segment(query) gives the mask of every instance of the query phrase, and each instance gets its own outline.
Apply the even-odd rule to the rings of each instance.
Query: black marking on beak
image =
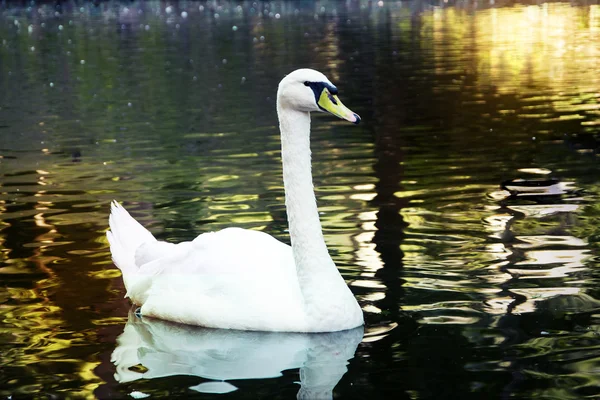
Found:
[[[330,100],[335,104],[338,102],[334,100],[331,95],[338,95],[338,89],[334,86],[330,84],[323,82],[314,82],[304,81],[304,85],[309,87],[312,89],[315,96],[315,102],[318,104],[322,91],[326,88],[328,89],[329,95]],[[319,106],[319,108],[323,108]]]
[[[336,100],[332,94],[328,91],[328,93],[327,94],[329,99],[332,103],[336,105],[338,104]]]

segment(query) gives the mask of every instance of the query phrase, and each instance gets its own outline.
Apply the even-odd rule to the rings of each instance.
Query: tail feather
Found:
[[[129,289],[129,284],[138,271],[138,268],[135,262],[135,254],[137,249],[143,244],[149,242],[156,242],[156,240],[150,232],[140,224],[119,204],[114,199],[111,205],[111,213],[109,219],[110,230],[106,234],[108,239],[113,260],[115,264],[122,272],[126,288]]]

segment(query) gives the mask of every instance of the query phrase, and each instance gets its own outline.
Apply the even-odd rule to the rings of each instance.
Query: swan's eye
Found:
[[[310,86],[310,82],[306,81],[304,83],[305,86]]]

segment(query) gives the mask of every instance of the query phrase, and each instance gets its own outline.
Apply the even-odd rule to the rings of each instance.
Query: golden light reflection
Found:
[[[368,304],[362,307],[363,311],[368,313],[379,314],[381,313],[381,309],[371,304]]]
[[[552,172],[551,170],[544,168],[521,168],[517,171],[530,174],[545,175],[551,174]]]
[[[556,117],[556,121],[579,120],[583,126],[595,126],[600,123],[600,119],[596,113],[600,106],[600,75],[597,70],[600,63],[600,13],[598,5],[576,7],[566,3],[545,3],[540,5],[504,7],[475,11],[453,7],[436,9],[424,15],[425,27],[423,35],[430,35],[434,53],[439,55],[436,59],[435,74],[462,73],[451,69],[458,63],[464,68],[462,72],[476,77],[475,84],[483,88],[493,88],[498,93],[520,93],[527,97],[539,99],[540,89],[558,94],[544,100],[551,102],[557,112],[565,114]],[[518,115],[523,118],[543,119],[548,117],[547,113],[527,113]],[[475,62],[466,64],[457,58],[467,56]],[[460,89],[461,82],[457,82],[454,89]],[[514,113],[516,110],[506,109],[505,113]],[[569,92],[569,97],[562,96]]]
[[[596,69],[600,61],[600,38],[596,34],[595,30],[600,24],[594,11],[595,8],[573,7],[565,3],[547,4],[533,6],[493,9],[480,12],[476,16],[477,44],[479,59],[479,71],[485,83],[494,84],[500,91],[513,90],[526,80],[533,80],[545,85],[560,87],[566,86],[574,90],[596,89],[600,81]]]
[[[11,343],[15,344],[12,351],[1,356],[4,364],[29,370],[34,365],[57,363],[68,364],[76,364],[80,371],[80,375],[87,384],[83,385],[75,395],[82,398],[92,398],[93,391],[101,380],[93,373],[99,362],[93,363],[84,362],[66,357],[72,347],[79,344],[76,338],[70,337],[71,332],[64,331],[68,324],[63,317],[63,308],[52,300],[49,288],[57,286],[60,280],[50,264],[57,258],[46,254],[48,247],[57,244],[57,238],[61,237],[54,225],[47,220],[46,213],[54,204],[46,200],[49,196],[45,190],[36,190],[29,198],[32,203],[32,214],[25,216],[26,220],[35,226],[36,235],[24,246],[32,252],[24,259],[9,259],[11,265],[3,273],[18,275],[31,272],[37,274],[43,271],[44,278],[35,277],[32,288],[5,287],[5,295],[12,300],[2,304],[0,315],[3,321],[3,333]],[[36,172],[36,181],[38,185],[45,185],[50,172],[38,168]],[[13,249],[2,249],[7,240],[0,234],[0,249],[8,255]],[[0,204],[0,221],[7,215],[3,200]],[[31,385],[33,389],[38,385]]]
[[[371,200],[375,198],[377,194],[375,193],[356,193],[358,194],[353,194],[349,197],[353,200],[371,201]]]

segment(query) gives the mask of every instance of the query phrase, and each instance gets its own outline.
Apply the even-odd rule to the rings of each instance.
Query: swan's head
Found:
[[[360,123],[360,117],[342,104],[337,95],[339,90],[328,80],[326,76],[316,70],[308,69],[298,69],[286,76],[279,84],[277,99],[278,107],[292,109],[305,112],[328,112],[338,117],[349,121],[355,124]]]

